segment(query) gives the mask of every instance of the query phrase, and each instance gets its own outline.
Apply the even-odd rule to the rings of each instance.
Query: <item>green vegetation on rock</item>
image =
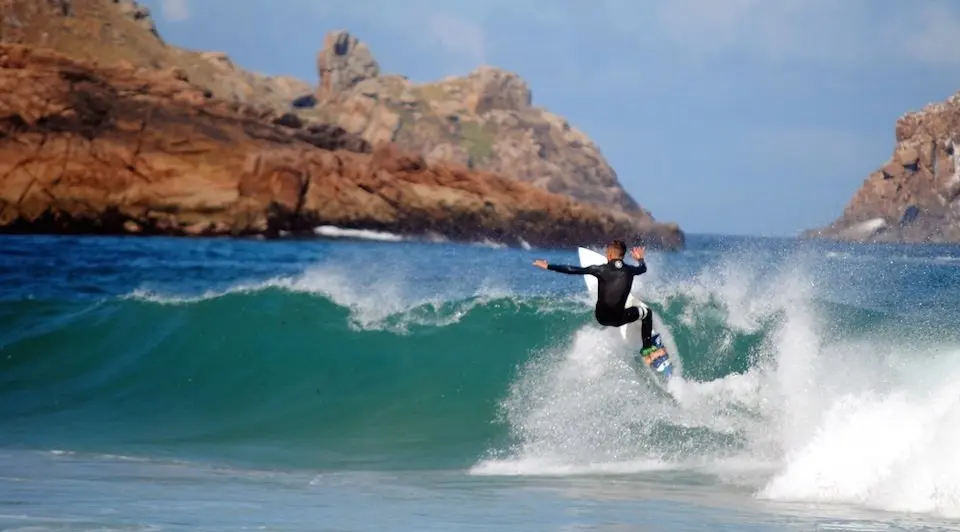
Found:
[[[474,164],[479,165],[487,161],[493,154],[494,135],[486,130],[484,126],[477,122],[471,121],[465,121],[461,123],[460,129],[462,142]]]

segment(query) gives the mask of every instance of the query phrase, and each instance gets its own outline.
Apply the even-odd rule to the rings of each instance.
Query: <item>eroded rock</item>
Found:
[[[0,45],[0,118],[0,230],[10,232],[101,233],[194,235],[252,235],[313,234],[313,228],[323,225],[382,230],[408,235],[442,234],[453,239],[556,245],[603,243],[614,236],[671,249],[683,245],[683,235],[675,225],[646,223],[625,214],[599,209],[522,182],[452,164],[432,163],[420,154],[409,152],[392,143],[370,144],[333,125],[294,128],[279,115],[208,95],[207,90],[169,72],[145,70],[131,65],[105,66],[74,60],[49,50],[15,45]]]

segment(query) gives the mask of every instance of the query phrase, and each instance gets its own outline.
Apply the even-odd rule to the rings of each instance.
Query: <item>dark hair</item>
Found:
[[[625,255],[626,251],[626,244],[622,240],[616,239],[611,242],[608,246],[608,249],[613,249],[618,250],[621,256]]]

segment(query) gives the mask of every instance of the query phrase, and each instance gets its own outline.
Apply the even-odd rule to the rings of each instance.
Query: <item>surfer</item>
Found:
[[[645,273],[647,269],[644,259],[644,247],[632,248],[632,256],[639,262],[636,266],[625,263],[626,245],[622,240],[613,240],[606,248],[607,263],[583,267],[559,264],[550,264],[544,260],[533,261],[535,266],[552,271],[568,274],[592,275],[598,279],[598,298],[595,309],[595,317],[598,323],[604,326],[618,327],[641,319],[642,353],[650,351],[653,346],[652,332],[653,324],[652,311],[644,304],[624,308],[627,299],[630,294],[634,277]]]

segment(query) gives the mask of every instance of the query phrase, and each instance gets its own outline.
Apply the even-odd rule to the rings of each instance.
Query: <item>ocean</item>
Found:
[[[690,235],[682,252],[648,252],[648,270],[633,288],[660,318],[680,376],[666,391],[633,364],[634,348],[623,343],[616,330],[597,327],[582,278],[534,268],[533,259],[577,264],[576,250],[508,249],[482,245],[396,241],[390,235],[360,234],[372,238],[283,241],[125,237],[8,236],[0,238],[0,530],[74,530],[402,530],[643,530],[960,530],[960,247],[843,244],[794,240]]]

